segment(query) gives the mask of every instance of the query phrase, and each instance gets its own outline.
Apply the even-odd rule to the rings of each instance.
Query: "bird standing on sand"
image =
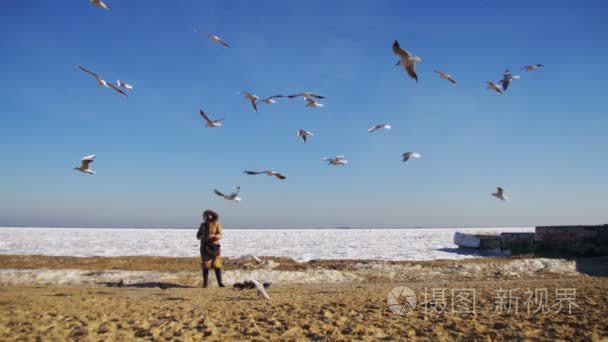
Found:
[[[456,84],[456,82],[454,78],[451,75],[441,71],[435,70],[433,71],[438,74],[441,79],[447,80],[452,83],[455,84]]]
[[[306,98],[306,103],[305,107],[323,107],[324,105],[310,98]]]
[[[74,167],[74,169],[84,173],[91,174],[95,175],[93,174],[97,173],[90,168],[90,164],[94,162],[96,156],[94,155],[88,155],[90,156],[85,156],[81,161],[81,165],[77,167]]]
[[[217,190],[214,190],[214,193],[219,196],[224,198],[224,199],[236,202],[240,202],[241,201],[241,197],[239,197],[240,190],[240,186],[237,186],[236,191],[230,194],[231,195],[226,195],[222,193]]]
[[[402,161],[405,162],[411,159],[417,159],[421,158],[421,155],[419,153],[415,152],[406,152],[402,154]]]
[[[315,135],[311,132],[303,129],[298,129],[297,133],[297,137],[301,137],[304,142],[305,144],[308,136],[313,136]]]
[[[221,119],[211,120],[205,112],[201,109],[199,110],[200,114],[206,122],[206,127],[211,128],[219,127],[223,125],[222,124],[221,122],[225,119]]]
[[[503,75],[503,79],[500,81],[498,82],[501,84],[503,91],[506,91],[508,88],[512,80],[516,80],[520,78],[519,76],[513,76],[509,70],[507,69],[506,69],[504,74]]]
[[[505,190],[501,187],[497,187],[497,188],[496,192],[491,194],[493,196],[502,201],[507,201],[509,200],[507,196],[505,196],[504,191]]]
[[[129,96],[123,91],[117,87],[113,84],[106,81],[98,74],[89,70],[82,66],[79,65],[75,67],[86,73],[96,78],[98,86],[103,86],[107,88],[112,89],[119,93],[121,95],[125,97]]]
[[[421,58],[417,56],[413,56],[406,50],[401,48],[397,40],[395,40],[392,46],[393,52],[400,57],[400,60],[396,63],[396,67],[400,65],[404,67],[411,78],[418,82],[418,77],[415,71],[416,64],[421,62]]]
[[[273,176],[281,180],[285,180],[286,178],[287,177],[275,171],[269,170],[265,170],[267,171],[244,171],[245,174],[250,175],[257,175],[264,174],[268,176]]]
[[[328,165],[339,166],[343,166],[347,164],[349,162],[345,159],[344,155],[339,155],[333,158],[322,158],[322,160],[327,161],[328,161]]]
[[[107,10],[111,10],[111,8],[101,0],[90,0],[90,3],[95,6],[99,8],[101,8]]]
[[[487,89],[489,90],[493,90],[500,94],[502,94],[502,86],[491,81],[487,81]]]
[[[257,103],[257,102],[260,98],[256,95],[248,92],[240,92],[240,94],[244,96],[246,99],[250,101],[255,112],[258,112]]]
[[[378,124],[374,126],[373,126],[368,129],[368,132],[373,132],[377,130],[384,129],[390,130],[392,127],[391,125],[387,124]]]
[[[527,72],[531,72],[545,66],[542,64],[533,64],[531,65],[527,65],[523,67],[522,66],[522,70],[525,70]]]
[[[126,82],[120,81],[122,80],[117,80],[116,83],[117,86],[121,88],[127,89],[128,91],[132,91],[134,87]]]

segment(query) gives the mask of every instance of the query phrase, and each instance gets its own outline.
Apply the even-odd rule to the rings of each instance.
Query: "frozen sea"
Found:
[[[227,257],[236,257],[248,254],[263,256],[278,256],[289,257],[299,261],[306,261],[312,259],[354,259],[409,260],[458,259],[478,256],[470,253],[462,253],[452,241],[455,231],[473,233],[534,232],[534,227],[516,228],[450,228],[420,229],[224,229],[224,236],[221,242],[223,255]],[[0,228],[0,254],[24,255],[79,256],[160,256],[183,257],[199,255],[199,241],[195,239],[196,229],[153,229],[51,228]]]

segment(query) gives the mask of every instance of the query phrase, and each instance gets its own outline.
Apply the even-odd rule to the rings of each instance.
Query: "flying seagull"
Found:
[[[415,152],[406,152],[402,154],[402,161],[405,162],[411,159],[417,159],[421,158],[421,155],[419,153]]]
[[[214,193],[219,196],[225,198],[223,199],[230,200],[235,202],[239,202],[241,201],[241,197],[239,197],[240,190],[240,186],[237,186],[236,190],[237,191],[230,194],[231,195],[226,195],[222,193],[217,190],[214,190]]]
[[[305,144],[308,136],[313,136],[315,135],[311,132],[303,129],[298,129],[297,133],[297,137],[301,137],[304,142]]]
[[[227,48],[230,48],[230,46],[218,36],[210,33],[207,33],[208,38],[213,42],[215,42],[220,44]],[[195,33],[199,33],[199,32],[195,27],[194,31]],[[202,32],[201,34],[203,34]]]
[[[531,72],[545,66],[542,64],[533,64],[531,65],[527,65],[523,67],[522,66],[522,70],[525,70],[527,72]]]
[[[409,76],[418,82],[418,77],[415,71],[415,67],[417,63],[421,62],[421,58],[417,56],[413,57],[410,53],[405,50],[401,48],[397,40],[395,40],[392,46],[393,52],[401,58],[396,64],[396,66],[402,65],[406,70]]]
[[[206,122],[206,127],[213,128],[222,126],[221,122],[225,119],[221,119],[211,120],[205,112],[201,109],[199,110],[200,114],[207,123]]]
[[[487,81],[487,89],[489,90],[493,90],[500,94],[502,94],[502,86],[491,81]]]
[[[306,107],[323,107],[324,105],[310,98],[306,98]]]
[[[265,174],[268,176],[273,176],[281,180],[283,180],[287,178],[283,175],[275,171],[269,170],[265,170],[267,171],[244,171],[245,174],[250,175],[256,175]]]
[[[307,99],[323,99],[326,97],[309,92],[304,92],[302,93],[291,95],[286,96],[291,99],[302,96],[303,97]]]
[[[343,155],[339,155],[334,158],[324,158],[321,160],[328,161],[328,165],[332,165],[337,166],[341,165],[343,166],[349,162],[344,158],[344,156]]]
[[[246,99],[250,101],[255,112],[258,112],[257,103],[257,102],[259,99],[260,98],[256,95],[248,92],[240,92],[240,94],[244,96]]]
[[[286,97],[283,95],[274,95],[263,99],[261,99],[256,103],[272,104],[276,103],[276,98],[281,98]]]
[[[392,127],[391,125],[387,124],[378,124],[374,126],[373,126],[368,129],[368,132],[373,132],[380,129],[386,129],[390,130]]]
[[[96,78],[98,86],[103,86],[114,90],[124,97],[128,97],[128,95],[123,91],[113,84],[106,81],[98,74],[89,70],[82,66],[78,65],[77,68],[86,73]]]
[[[506,91],[508,88],[512,80],[516,80],[520,78],[519,76],[513,76],[509,70],[507,69],[505,72],[501,81],[499,81],[503,89],[503,91]]]
[[[116,83],[117,86],[121,88],[127,89],[129,91],[133,90],[133,86],[127,83],[120,80],[117,80]]]
[[[502,201],[507,201],[509,200],[507,196],[504,195],[504,189],[501,187],[497,187],[496,193],[492,193],[491,195]]]
[[[271,298],[266,291],[263,285],[258,281],[254,279],[251,279],[251,283],[252,281],[254,285],[257,290],[258,296],[262,296],[268,300],[271,300]]]
[[[446,73],[441,71],[435,70],[433,71],[438,74],[441,79],[447,80],[454,84],[456,84],[456,82],[452,75]]]
[[[93,174],[97,173],[91,169],[90,166],[91,163],[94,162],[96,156],[94,155],[88,155],[90,156],[86,156],[81,160],[81,164],[79,167],[75,167],[74,169],[84,173]]]
[[[90,3],[95,6],[106,10],[111,10],[111,8],[105,3],[101,0],[90,0]]]

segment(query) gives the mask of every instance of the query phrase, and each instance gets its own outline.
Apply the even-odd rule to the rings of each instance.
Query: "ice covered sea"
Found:
[[[506,232],[532,232],[535,228],[457,228],[415,229],[225,229],[221,243],[223,256],[236,257],[248,254],[264,256],[277,256],[290,257],[298,261],[306,261],[312,259],[353,259],[408,260],[457,259],[473,257],[470,253],[458,253],[453,242],[453,236],[456,231],[493,233]],[[129,256],[136,255],[181,257],[186,256],[197,256],[199,252],[199,241],[195,239],[196,229],[111,229],[89,228],[0,228],[0,254],[23,255],[86,256]]]

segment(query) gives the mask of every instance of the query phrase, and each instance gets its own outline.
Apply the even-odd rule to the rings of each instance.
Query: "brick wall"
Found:
[[[536,227],[535,244],[535,252],[537,255],[564,256],[608,256],[608,225],[599,225],[597,226],[552,226]]]

